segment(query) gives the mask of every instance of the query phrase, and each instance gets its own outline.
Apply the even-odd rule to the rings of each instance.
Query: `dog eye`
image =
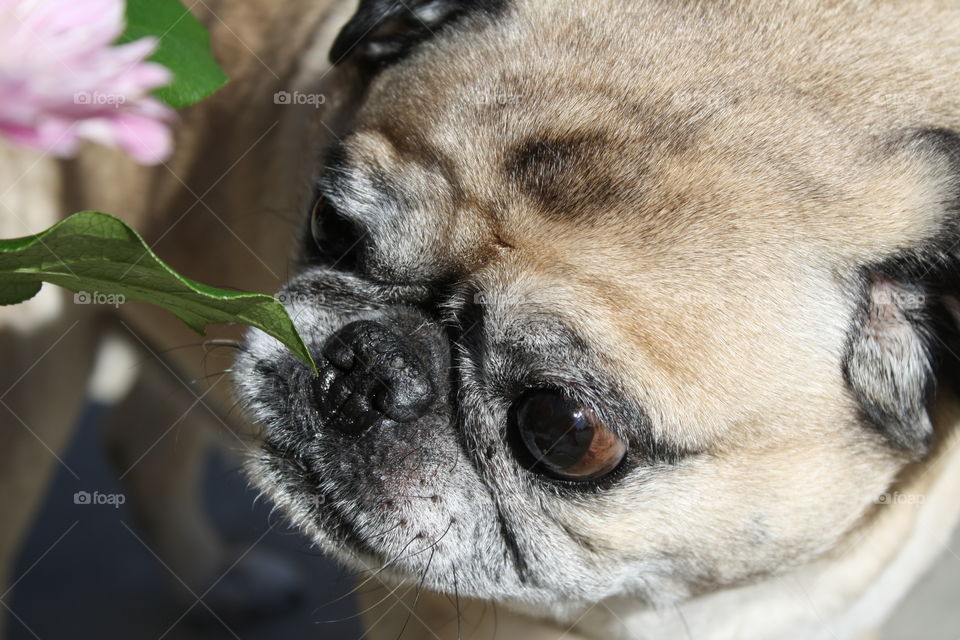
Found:
[[[311,234],[315,243],[320,246],[325,238],[325,233],[322,216],[326,206],[324,198],[316,198],[311,212],[310,227]]]
[[[602,422],[593,410],[580,404],[560,392],[539,390],[524,395],[516,401],[513,407],[516,425],[523,443],[536,462],[536,468],[560,479],[573,480],[590,480],[599,478],[613,471],[623,459],[626,453],[627,445]]]
[[[314,245],[311,254],[330,267],[346,271],[356,270],[359,266],[363,248],[363,236],[357,224],[341,215],[324,197],[318,196],[314,202],[310,219],[310,231]]]

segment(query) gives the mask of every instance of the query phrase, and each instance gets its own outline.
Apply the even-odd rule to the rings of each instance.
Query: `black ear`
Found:
[[[933,336],[933,321],[928,311],[930,303],[926,289],[898,281],[878,271],[869,270],[864,273],[865,294],[859,316],[850,339],[844,365],[844,376],[872,426],[885,435],[892,444],[919,457],[927,452],[934,430],[927,412],[927,404],[934,385]]]
[[[330,55],[331,62],[336,65],[348,59],[355,59],[367,69],[376,69],[396,62],[411,52],[417,45],[436,36],[439,32],[470,14],[479,13],[498,14],[505,9],[508,0],[361,0],[358,11],[344,27],[333,44]]]
[[[926,186],[937,196],[930,210],[914,212],[920,216],[932,216],[935,232],[920,246],[903,250],[880,263],[867,266],[861,272],[861,308],[851,333],[844,363],[844,375],[870,424],[884,434],[893,445],[919,458],[929,451],[935,431],[927,410],[937,390],[960,391],[960,307],[956,300],[960,297],[960,135],[950,129],[930,128],[911,131],[898,142],[900,152],[912,154],[918,164],[938,169],[936,183]]]

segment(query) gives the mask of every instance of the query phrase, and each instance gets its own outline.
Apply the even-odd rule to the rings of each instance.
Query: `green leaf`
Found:
[[[0,306],[15,304],[29,299],[37,294],[42,286],[40,282],[18,282],[14,281],[7,284],[0,282]]]
[[[157,90],[155,95],[171,106],[179,109],[200,101],[220,89],[229,79],[212,56],[206,29],[179,0],[127,0],[126,11],[127,26],[117,43],[122,44],[148,36],[159,38],[158,48],[149,59],[165,66],[174,73],[174,81],[170,86]]]
[[[208,323],[233,322],[257,327],[280,341],[316,372],[316,367],[307,348],[282,304],[272,296],[214,288],[191,280],[175,272],[153,253],[139,234],[117,218],[97,211],[86,211],[74,214],[37,235],[0,241],[0,304],[13,304],[30,298],[39,290],[41,281],[55,284],[79,293],[78,302],[105,302],[115,304],[130,300],[148,302],[171,311],[201,335]]]

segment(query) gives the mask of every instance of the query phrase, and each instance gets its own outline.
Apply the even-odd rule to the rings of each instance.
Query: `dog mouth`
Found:
[[[324,483],[320,478],[321,470],[316,469],[299,454],[285,450],[267,437],[261,444],[259,455],[249,466],[251,475],[264,491],[279,500],[280,504],[297,513],[297,524],[313,533],[314,539],[323,538],[323,545],[333,550],[353,564],[359,562],[365,566],[372,564],[381,564],[386,561],[378,550],[368,543],[358,527],[336,496],[321,489]]]
[[[396,583],[444,575],[444,565],[454,561],[457,553],[474,534],[468,515],[462,511],[462,505],[477,503],[478,494],[454,497],[457,492],[453,474],[461,461],[456,453],[452,460],[435,451],[424,456],[425,446],[396,447],[394,452],[364,452],[359,442],[347,443],[342,456],[333,455],[333,448],[318,448],[307,457],[302,446],[298,451],[278,444],[276,434],[268,433],[260,445],[258,453],[248,466],[251,477],[263,492],[288,515],[297,528],[307,533],[319,547],[349,567],[362,572],[372,572],[382,580]],[[445,582],[439,581],[433,586],[443,590]]]

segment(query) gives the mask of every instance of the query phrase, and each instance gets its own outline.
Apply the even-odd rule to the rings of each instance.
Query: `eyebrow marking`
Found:
[[[509,152],[504,168],[510,180],[517,184],[541,207],[546,215],[556,218],[580,218],[611,204],[621,197],[618,182],[610,164],[612,159],[610,152],[614,146],[602,133],[586,132],[560,137],[536,137],[527,139]]]

